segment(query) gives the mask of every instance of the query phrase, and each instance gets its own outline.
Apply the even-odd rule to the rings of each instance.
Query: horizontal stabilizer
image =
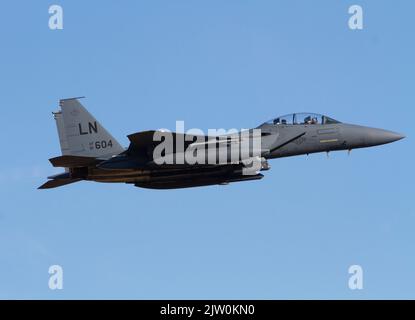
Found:
[[[45,183],[39,187],[37,188],[40,189],[47,189],[54,188],[62,186],[76,182],[83,180],[78,178],[77,178],[75,179],[56,179],[50,180]]]
[[[68,155],[64,155],[62,156],[61,156],[49,159],[49,160],[54,167],[65,167],[70,168],[81,167],[85,167],[97,164],[98,163],[102,161],[94,157],[74,156]]]

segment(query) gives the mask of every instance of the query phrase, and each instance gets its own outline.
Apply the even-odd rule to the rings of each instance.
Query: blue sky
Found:
[[[1,121],[0,196],[0,298],[113,298],[117,299],[294,298],[415,298],[414,211],[413,201],[415,44],[413,33],[415,4],[409,1],[176,1],[58,1],[10,1],[0,4]],[[51,112],[57,109],[58,99],[81,95],[88,97],[82,102],[123,145],[129,144],[126,135],[137,131],[164,127],[174,129],[176,120],[184,120],[187,128],[251,128],[274,116],[299,111],[323,113],[341,121],[388,129],[406,134],[407,139],[380,147],[336,153],[294,157],[270,161],[272,168],[263,180],[222,186],[167,191],[145,190],[122,184],[103,184],[83,182],[52,190],[36,190],[55,171],[46,160],[61,153]],[[353,31],[348,28],[348,7],[353,4],[362,5],[364,14],[364,30]],[[64,30],[48,30],[48,7],[56,3],[64,9]],[[62,265],[64,272],[64,289],[52,291],[48,287],[48,267],[54,264]],[[364,269],[364,290],[348,289],[348,267],[355,263]]]

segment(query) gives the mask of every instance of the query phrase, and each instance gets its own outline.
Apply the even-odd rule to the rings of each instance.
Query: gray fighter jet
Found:
[[[50,177],[39,189],[53,188],[84,180],[100,182],[120,182],[132,184],[138,187],[157,189],[167,189],[226,184],[234,182],[262,179],[261,171],[269,169],[268,159],[315,153],[368,147],[390,143],[402,139],[403,135],[385,130],[343,123],[323,115],[311,113],[296,113],[278,117],[262,124],[256,128],[228,134],[215,136],[197,134],[177,133],[159,130],[138,132],[127,136],[131,144],[125,149],[116,140],[81,104],[78,98],[60,100],[61,110],[53,113],[57,126],[62,155],[49,160],[53,166],[65,168],[65,172]]]

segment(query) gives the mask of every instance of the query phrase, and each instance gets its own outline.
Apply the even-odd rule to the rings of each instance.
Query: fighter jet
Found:
[[[131,184],[137,187],[156,189],[169,189],[213,185],[222,185],[234,182],[263,179],[261,172],[269,169],[268,159],[308,154],[370,147],[389,143],[402,139],[403,135],[390,131],[351,124],[343,123],[325,115],[310,113],[295,113],[275,118],[260,125],[257,128],[216,136],[159,130],[144,131],[131,134],[127,136],[130,142],[128,148],[123,148],[117,141],[81,104],[79,98],[60,99],[60,110],[53,113],[57,127],[62,155],[49,160],[53,166],[65,168],[65,172],[50,177],[39,189],[49,189],[80,181],[119,182]]]

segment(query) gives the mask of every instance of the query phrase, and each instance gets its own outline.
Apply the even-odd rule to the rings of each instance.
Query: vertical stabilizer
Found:
[[[122,147],[118,142],[82,105],[76,97],[69,99],[64,99],[60,100],[61,111],[54,113],[54,115],[57,125],[59,138],[61,147],[62,155],[70,155],[101,158],[109,158],[124,151]]]

